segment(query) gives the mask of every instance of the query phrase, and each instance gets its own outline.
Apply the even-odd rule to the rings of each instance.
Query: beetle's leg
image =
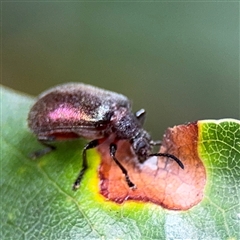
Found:
[[[158,140],[154,140],[156,141],[151,140],[150,143],[150,145],[155,146],[162,145],[162,141]]]
[[[127,183],[130,188],[135,189],[136,189],[136,186],[135,185],[130,179],[127,171],[118,160],[115,156],[117,148],[117,145],[113,143],[111,144],[110,145],[110,154],[112,158],[121,170],[125,177]]]
[[[44,144],[45,148],[35,151],[29,154],[29,157],[32,159],[36,159],[43,156],[48,153],[56,149],[56,147],[51,145],[47,142],[45,141],[47,140],[40,140],[39,138],[39,141],[43,146]]]
[[[80,183],[85,172],[88,166],[87,163],[87,159],[86,152],[89,148],[90,149],[97,147],[101,142],[101,139],[97,139],[95,140],[94,140],[90,142],[84,147],[82,155],[83,163],[82,162],[82,167],[79,173],[77,178],[74,183],[72,187],[73,190],[77,190],[79,188],[80,184]]]

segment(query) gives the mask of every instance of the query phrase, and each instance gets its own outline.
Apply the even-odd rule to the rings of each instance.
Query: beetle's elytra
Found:
[[[181,161],[173,155],[166,153],[151,153],[153,146],[159,144],[159,141],[153,141],[148,133],[142,127],[145,117],[145,110],[142,109],[133,114],[131,110],[131,106],[128,98],[123,95],[81,83],[69,83],[60,85],[43,92],[29,112],[28,121],[29,128],[35,133],[39,141],[48,147],[44,149],[33,153],[31,157],[39,157],[55,148],[51,144],[51,142],[62,140],[72,139],[81,137],[92,140],[84,147],[82,156],[83,160],[82,167],[76,180],[73,185],[73,190],[76,190],[80,185],[81,180],[87,168],[87,160],[86,151],[99,145],[111,136],[112,142],[109,147],[110,154],[112,158],[122,171],[125,177],[127,183],[130,188],[135,188],[134,184],[130,179],[126,170],[115,156],[117,149],[117,142],[121,140],[128,140],[131,144],[133,150],[138,158],[139,162],[142,163],[150,156],[163,156],[171,158],[177,162],[179,166],[183,169],[184,167]]]

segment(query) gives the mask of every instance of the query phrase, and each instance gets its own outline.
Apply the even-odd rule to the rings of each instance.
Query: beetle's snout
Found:
[[[151,153],[151,149],[152,149],[151,145],[150,145],[148,140],[142,137],[139,138],[134,140],[132,144],[134,152],[135,152],[138,157],[138,158],[140,162],[144,162],[147,158],[150,153]]]

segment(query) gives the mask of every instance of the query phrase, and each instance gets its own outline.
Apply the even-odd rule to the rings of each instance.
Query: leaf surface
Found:
[[[201,199],[187,209],[175,211],[167,209],[163,202],[170,193],[164,195],[157,203],[149,199],[131,200],[127,198],[120,204],[113,200],[108,195],[104,197],[101,193],[101,185],[105,180],[101,178],[101,174],[109,172],[110,179],[115,170],[112,161],[108,172],[106,168],[108,160],[102,159],[104,148],[100,149],[101,155],[95,150],[88,151],[88,161],[90,166],[78,191],[74,192],[70,189],[81,166],[81,155],[85,140],[58,143],[58,150],[52,152],[35,161],[28,159],[29,153],[42,148],[28,128],[26,119],[30,108],[34,101],[31,97],[18,93],[3,87],[1,93],[1,183],[0,187],[1,201],[1,239],[145,239],[240,239],[239,223],[240,215],[240,121],[231,119],[199,121],[188,125],[181,125],[167,130],[161,151],[170,151],[179,156],[185,165],[185,169],[180,172],[173,161],[168,161],[165,167],[163,159],[159,160],[158,165],[159,169],[168,169],[167,173],[172,173],[187,185],[188,181],[186,176],[197,175],[192,186],[196,186],[200,181]],[[172,199],[184,199],[186,194],[184,185],[180,184],[176,191],[177,197],[172,193]],[[116,188],[124,184],[124,177],[120,174],[120,180],[114,182]],[[169,174],[160,178],[165,181],[166,187],[163,189],[171,189],[168,182]],[[185,141],[193,125],[195,130],[190,141]],[[137,174],[145,173],[147,165],[143,167]],[[205,175],[196,170],[202,165]],[[158,194],[159,188],[155,187],[154,194]],[[192,151],[191,145],[195,145],[193,155]],[[184,131],[179,140],[180,131]],[[190,197],[192,190],[188,190],[188,194]],[[142,188],[137,194],[144,192]],[[201,159],[196,162],[195,157]],[[145,195],[149,197],[147,190]],[[150,179],[145,176],[145,180]]]

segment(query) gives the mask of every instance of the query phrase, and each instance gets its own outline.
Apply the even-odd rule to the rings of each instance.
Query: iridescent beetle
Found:
[[[127,183],[129,187],[134,189],[136,186],[130,179],[127,171],[115,156],[117,149],[117,142],[121,140],[128,140],[140,163],[142,163],[151,156],[161,156],[171,158],[176,161],[179,166],[184,169],[183,163],[176,156],[166,153],[151,153],[152,149],[154,145],[159,145],[160,141],[153,141],[150,136],[142,127],[145,117],[145,110],[142,109],[134,114],[131,111],[131,107],[128,98],[123,95],[81,83],[69,83],[60,85],[43,92],[29,112],[28,121],[29,128],[35,133],[38,139],[46,148],[33,153],[31,158],[37,158],[56,148],[50,144],[55,141],[79,138],[81,137],[92,140],[84,147],[82,155],[83,160],[82,167],[73,185],[73,190],[79,188],[82,178],[87,168],[87,160],[86,151],[99,145],[111,136],[112,142],[109,147],[111,157],[121,170],[125,177]]]

